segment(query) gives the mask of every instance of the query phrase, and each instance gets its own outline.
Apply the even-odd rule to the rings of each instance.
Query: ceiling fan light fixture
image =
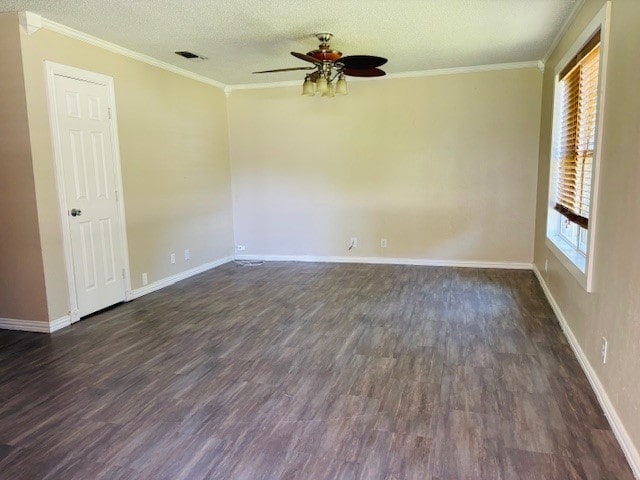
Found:
[[[315,95],[316,91],[315,93],[316,88],[314,83],[310,80],[309,75],[307,75],[303,83],[302,90],[302,95],[307,96],[311,96]]]
[[[330,82],[329,81],[328,86],[326,91],[322,93],[322,96],[325,97],[331,98],[335,96],[335,89],[334,85]]]
[[[325,94],[329,89],[329,85],[327,80],[324,76],[320,76],[316,81],[316,89],[318,93]]]
[[[345,78],[343,74],[341,73],[338,78],[335,85],[335,94],[345,95],[348,93],[347,88],[347,83]]]

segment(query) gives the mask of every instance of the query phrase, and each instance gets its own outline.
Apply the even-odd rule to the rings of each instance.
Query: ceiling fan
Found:
[[[387,58],[367,55],[355,55],[343,57],[341,52],[332,49],[328,43],[333,35],[327,32],[315,33],[320,43],[317,49],[306,53],[290,52],[294,57],[313,64],[313,66],[294,67],[252,72],[256,74],[303,70],[314,71],[306,75],[303,85],[303,90],[302,94],[311,96],[320,93],[325,96],[330,96],[347,93],[345,76],[362,77],[376,77],[385,75],[384,71],[378,68],[387,62]],[[335,86],[331,83],[337,78]]]

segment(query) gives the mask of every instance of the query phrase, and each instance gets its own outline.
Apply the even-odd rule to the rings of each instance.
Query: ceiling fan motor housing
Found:
[[[342,56],[342,52],[331,49],[329,42],[333,35],[327,32],[322,32],[314,34],[320,42],[318,49],[308,52],[307,55],[324,62],[325,61],[335,62],[337,60]]]

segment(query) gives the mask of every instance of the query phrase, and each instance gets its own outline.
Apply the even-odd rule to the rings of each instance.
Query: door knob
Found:
[[[71,216],[75,217],[77,216],[81,216],[82,212],[81,210],[73,208],[70,212]]]

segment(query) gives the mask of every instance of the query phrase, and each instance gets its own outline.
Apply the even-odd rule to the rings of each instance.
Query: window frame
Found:
[[[603,129],[608,45],[611,2],[607,1],[600,11],[585,28],[555,67],[554,74],[553,110],[551,148],[549,154],[550,169],[549,174],[546,234],[545,243],[551,251],[587,292],[593,291],[593,271],[597,224],[597,212]],[[561,224],[565,217],[555,210],[556,196],[556,184],[558,163],[555,154],[561,123],[561,113],[560,74],[597,32],[600,29],[600,50],[597,97],[597,112],[590,198],[589,225],[587,232],[587,243],[586,252],[566,240],[561,233]]]

